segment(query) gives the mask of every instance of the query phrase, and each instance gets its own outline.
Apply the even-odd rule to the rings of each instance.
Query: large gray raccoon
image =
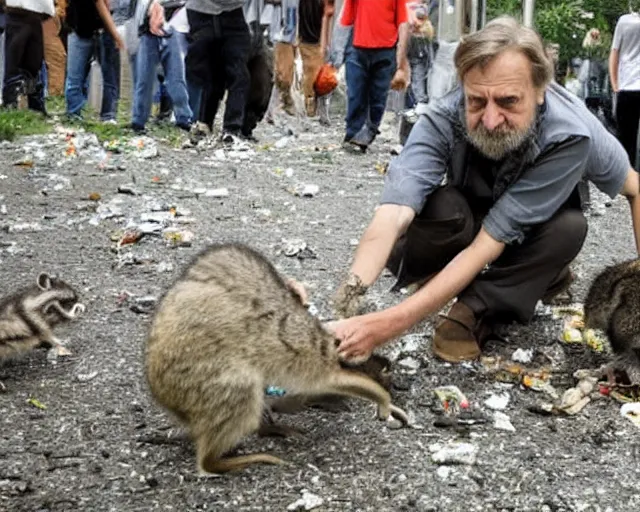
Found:
[[[269,384],[283,388],[291,395],[313,396],[331,394],[359,397],[378,403],[378,418],[387,419],[392,416],[407,424],[407,414],[391,403],[389,393],[377,382],[363,373],[342,367],[337,352],[337,340],[302,305],[300,298],[277,272],[270,262],[257,252],[245,246],[228,244],[210,247],[197,257],[162,299],[154,316],[146,346],[146,376],[154,398],[186,425],[196,445],[198,470],[202,473],[219,473],[242,468],[255,462],[282,463],[280,459],[266,453],[222,458],[247,435],[260,430],[265,406],[264,391]]]

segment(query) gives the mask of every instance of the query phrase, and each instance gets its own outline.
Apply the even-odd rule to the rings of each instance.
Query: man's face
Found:
[[[532,82],[530,62],[524,54],[514,50],[508,50],[495,57],[483,70],[479,65],[468,71],[464,78],[465,107],[467,135],[470,142],[484,155],[494,160],[500,160],[509,153],[517,149],[532,136],[537,108],[544,100],[544,89],[537,91]]]

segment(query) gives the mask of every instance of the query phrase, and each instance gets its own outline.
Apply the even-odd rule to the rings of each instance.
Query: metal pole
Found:
[[[532,27],[534,18],[534,10],[535,0],[523,0],[523,24],[528,27]]]

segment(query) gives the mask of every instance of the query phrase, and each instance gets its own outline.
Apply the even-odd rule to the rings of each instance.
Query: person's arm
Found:
[[[407,53],[408,43],[410,35],[409,23],[405,22],[398,27],[398,39],[396,55],[396,61],[397,69],[401,69],[405,70],[409,68]]]
[[[424,319],[436,312],[468,286],[479,273],[502,254],[505,244],[494,239],[482,228],[470,246],[463,250],[432,279],[413,295],[397,305],[384,310],[328,324],[327,328],[334,331],[337,337],[342,340],[340,347],[340,355],[346,360],[366,357],[376,348],[394,339]]]
[[[638,173],[633,169],[629,169],[621,194],[626,197],[629,203],[631,214],[635,241],[638,254],[640,257],[640,181]]]
[[[322,19],[321,32],[321,36],[320,40],[321,50],[323,57],[325,56],[331,39],[331,21],[334,15],[334,0],[325,0],[324,5],[324,10]]]
[[[117,48],[121,50],[125,48],[125,45],[123,41],[118,32],[110,12],[109,7],[108,0],[95,0],[96,8],[104,24],[106,29],[114,39]]]
[[[386,264],[396,241],[406,230],[415,216],[414,210],[409,207],[392,204],[384,204],[378,208],[370,224],[363,235],[357,248],[351,269],[351,273],[359,277],[363,284],[369,288],[378,278]]]
[[[619,63],[619,50],[613,48],[610,53],[609,60],[609,74],[613,92],[617,94],[619,87],[618,75]]]

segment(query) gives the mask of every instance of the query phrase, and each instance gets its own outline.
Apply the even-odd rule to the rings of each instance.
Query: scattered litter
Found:
[[[640,402],[635,402],[633,403],[629,403],[623,404],[620,410],[620,414],[628,419],[635,425],[640,428]]]
[[[125,231],[121,236],[117,242],[117,246],[118,248],[125,245],[136,244],[143,236],[143,232],[138,229],[134,228]]]
[[[278,149],[282,149],[287,146],[292,139],[291,137],[287,136],[285,136],[278,140],[274,145],[274,147]]]
[[[89,194],[88,199],[95,202],[100,201],[102,195],[96,192],[94,192]]]
[[[314,251],[307,246],[306,242],[300,239],[288,240],[283,240],[284,247],[283,251],[284,255],[288,257],[296,257],[301,260],[308,259],[316,259],[317,257]]]
[[[42,231],[42,226],[37,223],[18,223],[13,225],[8,226],[6,229],[8,233],[31,233],[38,232]]]
[[[140,158],[145,159],[149,159],[158,156],[158,149],[155,140],[149,137],[138,137],[140,138],[135,138],[130,141],[129,145],[137,149],[136,155]]]
[[[469,401],[457,386],[442,386],[434,389],[434,395],[438,398],[445,413],[455,413],[459,411],[459,409],[465,409],[469,408]]]
[[[167,243],[171,247],[190,247],[192,244],[195,237],[194,233],[190,231],[185,230],[181,230],[174,228],[167,228],[162,233],[163,237]]]
[[[494,414],[494,427],[499,430],[514,432],[516,431],[515,427],[513,426],[509,417],[505,414],[501,412],[497,411]]]
[[[410,370],[415,371],[419,369],[421,364],[420,361],[413,357],[406,357],[404,358],[398,362],[398,365],[406,369]]]
[[[76,376],[76,380],[80,382],[87,382],[94,379],[96,376],[97,378],[98,372],[96,371],[86,374],[79,374]]]
[[[219,188],[217,189],[210,189],[205,191],[204,193],[205,197],[221,198],[229,196],[229,192],[227,188]]]
[[[0,204],[0,214],[5,215],[9,214],[8,213],[8,211],[6,205],[2,204],[1,206]]]
[[[142,194],[137,190],[133,184],[125,184],[127,185],[122,185],[118,186],[118,190],[117,188],[118,193],[126,194],[136,196],[138,196]]]
[[[136,297],[133,302],[130,306],[130,310],[135,313],[142,314],[149,314],[155,307],[157,303],[157,298],[152,296],[146,296],[142,297]]]
[[[42,410],[46,410],[47,406],[42,403],[37,399],[32,397],[30,397],[27,401],[28,404]]]
[[[505,410],[510,400],[510,397],[508,393],[503,393],[501,394],[496,394],[492,395],[484,402],[485,406],[492,410],[499,411]]]
[[[319,193],[319,186],[312,184],[308,184],[303,186],[298,190],[296,191],[296,195],[298,195],[302,197],[307,197],[311,198],[315,196]]]
[[[307,511],[312,510],[321,506],[324,504],[324,500],[320,497],[305,490],[302,490],[302,498],[291,504],[287,508],[288,511],[298,511],[303,510]]]
[[[516,362],[526,364],[530,363],[533,359],[533,349],[526,349],[518,348],[512,355],[511,359]]]
[[[169,262],[163,262],[165,261],[158,263],[156,266],[156,270],[158,273],[173,272],[174,268],[173,264]]]
[[[432,462],[439,464],[453,464],[472,465],[476,463],[478,447],[469,443],[457,442],[453,442],[446,445],[436,444],[429,446]]]
[[[24,167],[25,168],[29,168],[33,167],[34,163],[32,158],[30,156],[26,156],[21,159],[13,163],[14,166]]]
[[[569,306],[553,308],[553,319],[563,319],[563,328],[560,336],[560,340],[566,343],[571,343],[584,344],[596,352],[601,353],[605,350],[605,337],[592,329],[585,329],[583,306],[580,304],[574,304]]]

